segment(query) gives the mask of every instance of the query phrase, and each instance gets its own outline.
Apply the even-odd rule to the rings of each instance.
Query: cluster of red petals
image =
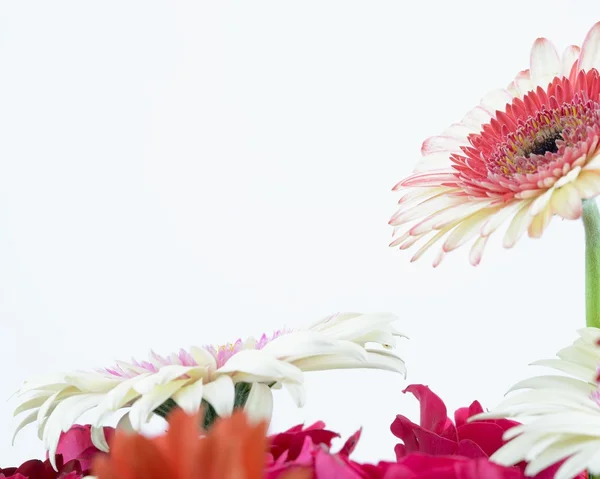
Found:
[[[57,460],[56,462],[58,470],[54,470],[49,460],[43,461],[35,459],[27,461],[18,467],[0,468],[0,479],[80,479],[83,475],[81,467],[77,460],[72,460],[65,463],[61,455],[57,455]]]
[[[325,429],[325,424],[320,421],[306,428],[301,425],[296,426],[284,432],[270,437],[265,479],[279,479],[283,473],[296,470],[306,471],[309,477],[316,478],[327,478],[358,479],[371,477],[362,465],[349,459],[360,437],[361,431],[357,431],[348,439],[337,453],[331,453],[330,448],[333,439],[339,437],[339,434]]]
[[[454,423],[447,415],[447,410],[443,401],[425,385],[412,384],[403,391],[410,392],[420,401],[420,423],[416,424],[399,414],[390,427],[393,434],[402,440],[395,448],[398,463],[413,466],[417,464],[424,470],[440,467],[447,472],[431,475],[405,476],[423,478],[427,477],[473,479],[481,477],[514,479],[525,479],[524,470],[527,464],[522,463],[512,467],[503,467],[489,462],[488,458],[505,443],[502,438],[505,431],[520,423],[505,419],[482,420],[468,421],[469,418],[484,411],[480,403],[475,400],[470,406],[457,409],[454,414]],[[562,463],[557,463],[540,472],[533,479],[552,479]],[[574,479],[583,479],[587,477],[587,473],[582,473]]]
[[[94,457],[104,454],[95,447],[91,440],[91,426],[74,425],[70,430],[61,434],[58,445],[56,461],[57,469],[53,468],[48,458],[44,461],[38,460],[29,460],[18,467],[0,468],[0,479],[78,479],[89,474]],[[109,441],[114,433],[114,428],[104,427],[105,438]]]
[[[555,78],[546,90],[540,87],[526,94],[523,99],[515,98],[511,104],[506,105],[506,110],[496,112],[496,117],[483,127],[481,133],[469,135],[471,146],[462,148],[464,155],[453,154],[451,158],[456,172],[455,186],[460,186],[471,195],[485,197],[492,195],[509,199],[518,191],[538,189],[556,177],[564,175],[583,155],[590,156],[597,151],[599,130],[597,109],[600,101],[600,74],[595,70],[574,72],[571,78]],[[558,151],[524,157],[519,148],[527,146],[521,142],[535,139],[539,131],[548,125],[557,127],[563,139],[557,141]],[[515,162],[507,163],[504,158],[512,158]]]

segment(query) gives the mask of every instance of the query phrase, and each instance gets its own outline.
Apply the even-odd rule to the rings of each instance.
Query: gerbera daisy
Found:
[[[403,336],[391,326],[398,318],[391,314],[368,314],[344,313],[326,318],[305,329],[293,331],[279,331],[270,336],[263,335],[259,340],[251,338],[220,346],[193,347],[165,357],[152,353],[148,361],[117,362],[116,366],[91,372],[73,372],[25,384],[19,392],[22,402],[14,413],[30,412],[19,425],[15,435],[27,424],[37,421],[39,435],[53,460],[61,430],[66,432],[83,413],[91,411],[92,442],[103,451],[108,448],[100,429],[116,411],[125,410],[124,418],[136,431],[156,413],[164,416],[175,404],[188,412],[197,412],[203,402],[207,410],[208,424],[217,416],[229,416],[235,407],[244,407],[251,420],[270,419],[273,402],[271,388],[285,387],[300,408],[304,403],[303,371],[349,368],[373,368],[405,373],[404,363],[395,350],[397,336]]]
[[[554,214],[566,219],[578,219],[582,214],[582,201],[596,196],[600,191],[600,23],[596,23],[588,33],[581,48],[571,45],[560,56],[549,39],[539,38],[534,42],[530,57],[530,68],[519,73],[506,89],[491,92],[458,123],[452,125],[438,136],[425,140],[421,150],[423,157],[412,174],[398,183],[393,189],[402,193],[398,209],[389,222],[394,228],[394,236],[391,246],[407,249],[420,242],[422,244],[411,260],[416,261],[434,244],[443,242],[433,263],[436,267],[446,254],[476,237],[470,251],[470,263],[479,264],[488,237],[506,221],[511,219],[502,244],[507,248],[513,247],[526,230],[531,238],[540,238]]]
[[[527,460],[526,475],[534,475],[552,464],[566,459],[555,475],[555,479],[569,479],[587,469],[593,474],[600,474],[600,391],[597,384],[600,349],[597,344],[600,334],[600,328],[586,328],[579,331],[579,338],[570,346],[563,349],[557,353],[558,358],[538,361],[533,364],[549,367],[566,374],[534,377],[523,381],[512,387],[510,391],[527,389],[507,399],[491,412],[475,416],[471,419],[510,417],[523,419],[529,422],[514,427],[505,432],[503,438],[510,441],[491,456],[491,460],[504,465],[516,464]]]

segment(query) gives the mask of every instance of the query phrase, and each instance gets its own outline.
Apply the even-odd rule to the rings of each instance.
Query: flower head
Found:
[[[169,399],[189,413],[197,412],[204,401],[211,405],[218,416],[229,416],[234,408],[236,399],[236,386],[246,384],[250,391],[244,401],[244,407],[251,420],[270,419],[273,403],[271,388],[285,387],[300,408],[304,403],[303,371],[349,368],[376,368],[405,373],[404,363],[395,352],[396,337],[401,335],[391,325],[397,318],[390,314],[365,314],[344,313],[328,317],[305,329],[278,333],[273,336],[234,342],[223,347],[196,347],[165,357],[153,353],[148,361],[117,362],[117,366],[92,372],[75,372],[24,385],[20,392],[24,400],[15,413],[30,411],[17,428],[16,434],[24,426],[37,420],[39,432],[52,462],[61,431],[67,431],[83,412],[92,411],[92,441],[100,450],[108,451],[108,444],[99,429],[112,414],[123,409],[132,427],[137,430]]]
[[[598,385],[596,381],[600,362],[600,349],[597,344],[600,334],[600,329],[586,328],[579,331],[580,337],[570,346],[563,349],[557,353],[558,358],[538,361],[533,364],[552,368],[564,374],[533,377],[518,383],[510,389],[521,392],[508,398],[490,412],[478,415],[474,419],[505,417],[522,418],[526,422],[507,431],[503,438],[510,441],[491,456],[491,460],[506,465],[527,461],[526,473],[531,476],[542,470],[550,464],[565,460],[556,473],[555,479],[569,479],[587,468],[593,474],[600,474],[600,404],[598,400]]]
[[[80,463],[76,460],[64,461],[62,456],[58,455],[56,459],[56,467],[53,467],[49,460],[43,461],[35,459],[27,461],[18,467],[0,468],[0,479],[81,479],[83,475]]]
[[[295,470],[302,470],[310,473],[310,477],[318,478],[333,477],[343,479],[355,479],[372,477],[362,468],[364,467],[348,458],[360,438],[361,430],[353,434],[335,454],[330,451],[332,442],[339,434],[325,429],[325,423],[318,422],[306,428],[298,425],[282,433],[269,437],[269,452],[265,477],[269,479],[277,479],[281,476]]]
[[[93,470],[98,479],[142,479],[161,478],[184,479],[195,477],[212,478],[261,479],[263,475],[266,444],[266,423],[251,425],[242,411],[235,412],[231,417],[217,421],[214,428],[204,437],[200,437],[198,413],[188,416],[183,410],[177,410],[169,417],[169,428],[166,435],[151,439],[138,434],[129,434],[119,429],[114,438],[110,455],[95,459]]]
[[[104,453],[98,449],[92,442],[91,437],[91,425],[74,425],[66,432],[61,433],[58,443],[56,453],[62,456],[64,462],[67,463],[73,460],[77,460],[79,462],[82,474],[87,475],[90,471],[93,458],[98,454]],[[104,436],[105,441],[110,441],[114,433],[114,428],[108,427],[104,427],[102,432]]]
[[[425,464],[428,456],[451,456],[472,459],[471,463],[457,463],[459,468],[476,471],[487,468],[491,471],[496,470],[496,465],[486,465],[486,461],[478,461],[482,458],[489,459],[504,443],[503,434],[520,423],[506,419],[489,419],[469,420],[484,411],[479,401],[472,402],[470,406],[457,409],[454,414],[454,423],[447,415],[447,410],[443,401],[426,386],[418,384],[412,384],[403,392],[411,392],[420,402],[420,425],[399,414],[391,426],[391,432],[402,440],[404,444],[398,444],[395,449],[398,462],[409,464]],[[560,464],[549,463],[545,469],[536,473],[535,479],[552,479]],[[527,465],[525,462],[517,464],[520,475],[501,469],[497,470],[503,473],[500,477],[523,477]],[[406,459],[415,454],[421,459]],[[431,463],[429,467],[434,468],[435,459],[430,459]]]
[[[418,260],[432,245],[444,241],[433,265],[438,266],[445,254],[475,238],[470,253],[470,263],[478,265],[489,236],[506,221],[511,220],[504,237],[505,248],[513,247],[526,230],[531,238],[540,238],[554,214],[566,219],[576,219],[582,215],[582,201],[600,194],[600,37],[600,23],[596,23],[586,37],[581,48],[569,45],[561,57],[550,40],[538,38],[531,49],[530,68],[519,73],[507,89],[491,92],[458,123],[452,125],[440,135],[427,139],[422,146],[423,157],[412,174],[398,183],[394,189],[402,193],[397,211],[390,221],[394,228],[394,237],[391,246],[407,249],[420,241],[421,246],[411,260]]]

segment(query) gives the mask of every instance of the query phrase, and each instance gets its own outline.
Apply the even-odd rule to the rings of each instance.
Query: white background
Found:
[[[365,433],[354,457],[364,460],[392,459],[395,440],[388,427],[398,412],[417,418],[416,401],[400,393],[411,382],[427,383],[445,399],[451,411],[475,399],[492,408],[512,383],[537,371],[525,365],[568,344],[585,321],[582,223],[555,220],[542,240],[523,239],[513,251],[502,250],[499,237],[490,243],[479,268],[468,265],[466,247],[452,254],[435,270],[430,256],[410,265],[410,253],[388,249],[392,229],[386,224],[398,199],[390,188],[413,168],[423,140],[461,118],[487,90],[507,85],[518,71],[528,67],[529,48],[537,36],[552,38],[561,50],[569,43],[581,43],[589,27],[600,18],[597,1],[330,1],[102,1],[2,1],[0,13],[0,463],[5,467],[44,453],[30,425],[11,447],[13,401],[4,401],[24,380],[51,372],[109,365],[116,359],[144,358],[150,347],[163,354],[191,345],[222,342],[287,326],[298,326],[337,311],[393,311],[401,317],[400,328],[412,338],[400,345],[408,364],[408,381],[389,372],[351,371],[306,374],[308,405],[297,411],[283,392],[277,393],[272,431],[319,418],[346,436],[363,424]]]

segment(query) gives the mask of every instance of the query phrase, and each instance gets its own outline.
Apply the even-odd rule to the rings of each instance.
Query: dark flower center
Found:
[[[558,150],[557,140],[563,140],[562,136],[560,132],[557,132],[552,135],[546,137],[538,138],[535,140],[531,150],[524,155],[527,159],[531,155],[543,155],[548,152],[549,153],[556,153]]]

